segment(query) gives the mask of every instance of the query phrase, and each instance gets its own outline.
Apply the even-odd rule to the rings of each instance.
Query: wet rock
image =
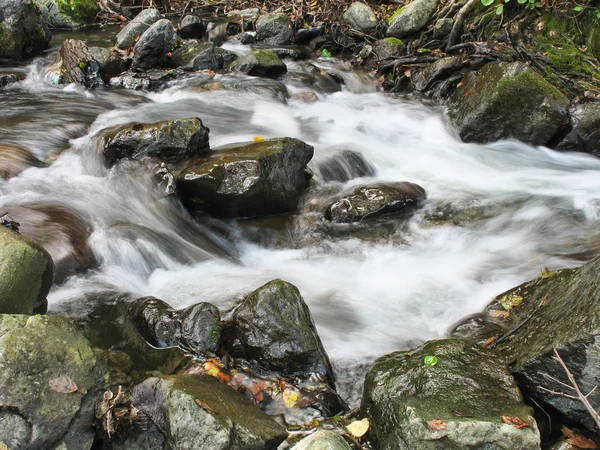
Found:
[[[209,42],[201,42],[197,40],[189,40],[179,47],[172,53],[171,62],[175,67],[179,67],[185,70],[194,71],[207,70],[218,71],[223,65],[223,58],[216,53],[214,44]]]
[[[547,145],[563,126],[568,124],[567,108],[570,102],[557,89],[523,63],[499,63],[494,62],[485,65],[480,71],[467,73],[451,101],[448,114],[451,122],[458,132],[463,141],[484,143],[509,138],[514,138],[533,145]],[[525,120],[513,111],[529,111]]]
[[[600,258],[597,257],[580,268],[561,270],[554,272],[545,271],[541,277],[523,284],[496,297],[484,311],[480,323],[484,326],[476,327],[469,326],[469,321],[463,321],[454,327],[450,334],[482,342],[495,339],[498,346],[511,364],[515,377],[524,393],[549,408],[553,408],[571,420],[581,424],[594,432],[598,432],[591,418],[579,401],[558,396],[539,389],[539,385],[555,391],[563,391],[565,387],[545,378],[544,373],[564,382],[569,383],[563,371],[554,359],[553,347],[557,348],[582,390],[587,394],[596,384],[600,384],[599,360],[600,344],[600,335],[597,324],[600,317],[600,286],[597,281],[600,276]],[[593,404],[600,404],[600,393],[594,392],[588,399]]]
[[[94,61],[98,64],[101,76],[106,83],[109,79],[118,75],[126,69],[124,62],[117,53],[110,50],[110,49],[99,47],[87,47]]]
[[[347,223],[373,219],[393,214],[409,211],[427,197],[423,188],[415,184],[407,182],[396,182],[398,183],[378,184],[360,186],[354,189],[352,193],[342,198],[330,205],[325,214],[328,220],[339,223]]]
[[[294,71],[290,71],[283,77],[284,83],[300,88],[307,88],[312,89],[329,94],[341,91],[341,85],[330,75],[326,73],[315,73]]]
[[[297,288],[291,284],[281,280],[273,280],[249,294],[234,311],[229,321],[226,325],[223,337],[225,347],[232,355],[256,362],[261,366],[285,376],[307,376],[313,373],[322,375],[332,387],[335,380],[332,367],[318,335],[308,307]]]
[[[3,226],[0,226],[0,314],[41,314],[46,312],[47,305],[46,297],[52,284],[54,273],[54,266],[50,255],[37,243]]]
[[[73,83],[82,85],[89,88],[95,88],[104,85],[100,72],[100,66],[84,42],[79,40],[66,39],[63,43],[60,53],[61,62],[60,69],[60,78],[61,84],[69,84]]]
[[[321,430],[303,439],[291,449],[294,450],[351,450],[351,448],[345,440],[339,434],[329,430]]]
[[[30,167],[46,167],[46,164],[40,160],[30,151],[24,148],[6,144],[0,144],[0,178],[8,179],[16,176],[24,170]]]
[[[12,219],[20,223],[19,232],[24,236],[40,244],[50,255],[53,261],[55,270],[54,275],[54,284],[60,284],[73,274],[83,272],[96,264],[96,260],[88,242],[92,229],[91,224],[70,208],[64,205],[48,203],[27,203],[16,205],[4,205]]]
[[[141,73],[129,71],[122,74],[122,75],[111,78],[109,82],[112,87],[122,87],[127,89],[147,91],[158,91],[168,86],[170,82],[181,79],[189,75],[183,69],[173,69],[169,70],[163,69],[151,69]]]
[[[134,54],[132,64],[132,69],[147,69],[165,66],[169,60],[169,55],[173,50],[176,39],[176,35],[175,30],[171,22],[167,19],[161,19],[148,28],[134,46]]]
[[[296,60],[307,59],[311,59],[313,56],[311,51],[308,47],[297,45],[287,45],[283,46],[272,46],[268,48],[275,52],[279,58],[284,59],[291,59]]]
[[[3,88],[18,81],[18,79],[16,75],[12,74],[0,74],[0,88]]]
[[[179,175],[177,182],[182,198],[187,207],[194,210],[204,210],[216,216],[233,217],[242,217],[279,214],[294,211],[297,207],[299,198],[307,184],[306,166],[313,155],[313,147],[299,140],[290,138],[280,138],[251,143],[234,144],[216,149],[207,158],[199,158],[186,167]]]
[[[210,151],[208,139],[209,135],[209,129],[203,125],[199,118],[187,118],[185,119],[174,119],[148,124],[128,124],[107,135],[103,152],[107,162],[111,165],[116,163],[119,159],[126,158],[135,159],[145,156],[152,156],[164,161],[171,162],[181,161],[185,159],[202,155]]]
[[[558,150],[577,150],[596,154],[600,153],[600,103],[585,103],[576,106],[570,115],[572,129],[557,147]]]
[[[31,0],[4,0],[0,5],[0,58],[17,59],[17,60],[36,55],[48,47],[51,38],[51,34],[42,18],[42,14],[38,6]]]
[[[256,40],[254,35],[246,32],[247,33],[242,33],[234,37],[233,40],[239,42],[240,44],[247,45],[253,44],[257,41]]]
[[[195,39],[201,39],[206,32],[207,28],[207,24],[203,20],[196,16],[190,15],[186,15],[181,22],[179,32],[180,37],[186,39],[192,38]]]
[[[222,48],[216,48],[215,51],[217,56],[222,62],[223,66],[227,66],[229,65],[238,59],[238,55],[235,53],[231,51],[226,50]]]
[[[262,96],[269,96],[280,101],[284,101],[288,99],[290,95],[285,84],[277,80],[265,78],[252,78],[233,81],[230,86],[234,89],[239,91],[256,93]]]
[[[365,34],[369,34],[377,27],[378,23],[377,17],[371,8],[363,2],[353,2],[343,15],[343,20],[352,28]]]
[[[374,63],[389,58],[402,55],[406,50],[406,45],[399,39],[391,37],[378,40],[373,43],[372,51],[367,60],[368,63]]]
[[[63,317],[40,315],[34,316],[0,315],[0,384],[2,388],[0,431],[0,441],[14,449],[43,450],[54,448],[91,448],[95,434],[93,426],[95,404],[101,400],[105,373],[88,342],[69,319]],[[65,377],[72,381],[73,385],[65,384]]]
[[[395,12],[388,20],[388,29],[385,35],[398,38],[404,38],[422,29],[429,21],[437,8],[438,0],[415,0]]]
[[[290,44],[294,34],[291,21],[287,15],[283,14],[266,14],[259,17],[256,23],[256,40],[264,43],[268,45],[283,45]]]
[[[372,431],[381,448],[418,449],[490,449],[513,448],[536,450],[540,448],[540,436],[531,408],[523,404],[521,395],[505,361],[498,353],[483,348],[464,339],[449,339],[429,342],[414,350],[391,353],[376,360],[365,379],[365,390],[361,410],[370,418]],[[526,425],[521,429],[503,422],[503,416],[521,420]],[[435,356],[438,362],[433,365],[424,364],[426,356]]]
[[[202,448],[218,450],[274,450],[287,436],[286,430],[263,412],[250,400],[213,377],[204,375],[190,376],[179,375],[148,379],[134,388],[133,395],[134,403],[139,410],[137,423],[151,422],[164,436],[165,447],[181,449],[198,448],[198,444],[202,442]]]
[[[159,11],[153,7],[142,11],[117,34],[116,39],[116,47],[120,49],[125,50],[135,45],[137,37],[141,37],[144,32],[152,25],[161,19],[162,17]]]
[[[461,59],[457,57],[444,57],[433,63],[428,65],[414,74],[411,78],[411,83],[414,90],[418,92],[427,92],[433,85],[437,81],[445,79],[454,73],[458,71],[463,67],[463,63]]]
[[[443,18],[436,21],[434,27],[433,35],[434,39],[442,39],[446,37],[451,33],[454,23],[454,18]]]
[[[68,1],[60,0],[34,0],[41,10],[44,21],[50,28],[63,29],[75,29],[93,22],[99,11],[98,3],[94,0],[72,0]]]
[[[156,347],[165,347],[178,346],[197,355],[205,355],[209,353],[215,353],[220,349],[221,341],[221,324],[219,310],[213,305],[209,303],[198,303],[183,310],[174,310],[164,301],[151,297],[143,297],[128,304],[128,310],[129,318],[147,342]]]
[[[305,44],[309,42],[315,38],[321,35],[325,32],[325,27],[322,25],[309,28],[305,28],[298,30],[294,36],[293,42],[296,44]]]
[[[317,165],[316,172],[321,180],[325,182],[337,181],[343,183],[351,180],[357,178],[369,176],[374,176],[376,172],[375,168],[368,162],[360,152],[349,150],[345,150],[328,158]]]
[[[287,71],[287,67],[273,50],[256,50],[251,53],[239,59],[232,64],[230,68],[232,71],[241,72],[251,76],[274,77],[282,74]]]

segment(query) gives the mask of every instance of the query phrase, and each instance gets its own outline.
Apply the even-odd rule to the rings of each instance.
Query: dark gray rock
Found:
[[[40,9],[33,0],[3,0],[0,4],[0,58],[16,59],[17,60],[36,55],[48,47],[51,38],[51,34],[44,21]]]
[[[351,194],[344,196],[329,206],[325,214],[328,220],[339,223],[347,223],[379,218],[390,215],[410,211],[427,197],[423,188],[415,184],[407,182],[397,182],[395,183],[366,185],[355,188]]]
[[[16,75],[12,74],[0,74],[0,88],[3,88],[18,81],[18,79]]]
[[[136,37],[141,37],[144,32],[152,25],[161,19],[163,17],[158,10],[153,8],[149,8],[141,12],[118,33],[116,37],[116,47],[120,49],[125,50],[135,45],[136,41]]]
[[[365,34],[369,34],[377,27],[378,23],[377,17],[371,8],[363,2],[353,2],[348,9],[343,15],[343,20],[352,28]]]
[[[109,49],[100,47],[92,47],[87,47],[93,59],[99,65],[100,74],[106,83],[109,79],[118,75],[125,71],[126,67],[125,63],[118,53],[114,52]]]
[[[216,53],[214,44],[210,42],[201,42],[195,39],[187,41],[172,53],[171,62],[175,67],[179,67],[185,70],[192,71],[207,70],[218,71],[223,65],[223,58]]]
[[[217,352],[220,348],[221,342],[221,322],[218,308],[209,303],[198,303],[183,310],[174,310],[164,301],[151,297],[144,297],[133,301],[127,305],[129,318],[147,342],[156,347],[165,347],[178,346],[199,356]]]
[[[199,158],[187,166],[178,176],[177,185],[185,205],[192,210],[204,210],[216,216],[233,217],[242,217],[280,214],[296,210],[299,199],[308,182],[306,167],[313,155],[313,147],[297,139],[281,138],[252,143],[234,144],[216,149],[206,158]]]
[[[230,67],[231,70],[237,72],[241,72],[251,76],[274,77],[282,74],[287,71],[287,67],[279,57],[275,51],[263,49],[264,50],[256,50],[245,56],[235,61]]]
[[[402,39],[415,33],[423,28],[429,21],[437,9],[438,0],[414,0],[407,5],[402,7],[388,19],[388,29],[385,35]]]
[[[166,66],[169,60],[169,53],[173,50],[176,39],[176,35],[175,30],[171,22],[167,19],[161,19],[149,27],[134,46],[134,54],[132,64],[132,69],[147,69]]]
[[[321,25],[309,28],[305,28],[298,30],[294,36],[293,42],[296,44],[306,44],[315,38],[321,35],[325,32],[325,26]]]
[[[463,67],[463,63],[461,59],[457,57],[444,57],[416,72],[411,78],[411,83],[414,90],[421,93],[428,91],[436,81],[439,81],[447,78],[459,70]]]
[[[196,16],[186,15],[181,22],[179,32],[180,38],[189,39],[187,38],[201,39],[206,32],[207,28],[207,24],[203,20]]]
[[[148,124],[128,124],[110,132],[105,139],[105,144],[103,152],[107,162],[111,165],[123,158],[136,159],[145,156],[152,156],[168,162],[175,162],[202,155],[210,151],[208,139],[209,135],[209,129],[203,125],[199,118],[187,118],[185,119],[174,119]]]
[[[308,307],[297,288],[291,284],[281,280],[273,280],[249,294],[234,311],[230,320],[226,325],[223,337],[225,347],[232,355],[256,362],[261,366],[285,376],[308,376],[313,373],[322,375],[332,387],[335,380],[332,367],[318,335]]]
[[[569,104],[569,100],[553,86],[524,63],[487,63],[480,71],[467,73],[450,104],[448,113],[451,122],[457,130],[463,141],[485,143],[501,139],[514,138],[533,145],[547,145],[560,130],[568,124],[567,108]],[[515,111],[528,111],[526,119],[513,112]]]
[[[586,103],[578,105],[571,111],[570,118],[572,129],[556,148],[559,150],[574,150],[587,152],[595,154],[600,154],[600,103]]]
[[[540,436],[531,408],[523,404],[521,395],[505,361],[499,353],[483,348],[464,339],[449,339],[429,342],[414,350],[395,352],[377,359],[367,375],[361,409],[370,419],[372,432],[381,449],[421,449],[425,450],[442,449],[471,449],[488,450],[515,449],[540,450]],[[528,426],[519,429],[503,421],[503,416],[520,419]],[[437,364],[427,365],[424,359],[429,356],[436,356]]]
[[[368,176],[374,176],[376,172],[375,168],[368,162],[360,152],[349,150],[345,150],[326,159],[318,164],[315,171],[323,182],[335,181],[344,183],[353,179]]]
[[[268,45],[283,45],[290,44],[294,35],[292,23],[288,16],[284,14],[267,14],[260,16],[256,23],[256,40],[264,43]]]

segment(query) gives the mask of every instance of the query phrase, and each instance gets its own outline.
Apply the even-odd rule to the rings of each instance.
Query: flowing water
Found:
[[[443,335],[455,321],[484,307],[494,295],[538,275],[545,266],[551,269],[582,264],[600,250],[600,160],[585,154],[557,152],[508,140],[483,146],[461,143],[444,120],[443,112],[413,99],[393,98],[377,91],[375,80],[366,74],[350,71],[341,63],[323,59],[314,63],[344,79],[343,91],[332,93],[321,87],[312,88],[319,100],[309,104],[294,96],[286,100],[271,84],[257,89],[190,91],[190,79],[177,82],[158,94],[111,89],[88,91],[78,87],[52,85],[44,76],[48,57],[17,68],[25,79],[0,92],[0,143],[21,145],[52,164],[46,168],[31,168],[7,181],[0,181],[0,209],[27,203],[59,205],[74,211],[90,228],[89,244],[98,264],[94,270],[72,277],[52,289],[49,297],[50,311],[59,312],[67,308],[85,313],[87,295],[104,291],[128,292],[135,296],[153,295],[178,308],[207,300],[226,310],[237,300],[274,277],[296,284],[309,306],[326,349],[340,370],[341,380],[354,364]],[[217,222],[191,218],[175,198],[163,198],[146,167],[125,162],[107,170],[99,153],[103,129],[127,122],[151,122],[170,118],[199,116],[210,129],[211,146],[266,137],[293,136],[315,146],[314,181],[300,213],[287,219]],[[311,207],[324,192],[373,181],[412,181],[427,189],[426,205],[408,220],[360,227],[327,225]],[[340,182],[324,182],[323,171],[342,150],[358,151],[374,169],[373,176]],[[248,79],[217,76],[225,85],[251,83]],[[292,94],[301,90],[291,77],[286,84]],[[302,64],[289,65],[294,71],[306,70]],[[105,35],[93,38],[102,43]]]

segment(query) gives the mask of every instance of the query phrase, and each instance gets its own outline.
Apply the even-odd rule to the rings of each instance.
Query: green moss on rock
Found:
[[[91,23],[95,18],[99,10],[98,3],[94,0],[57,0],[58,9],[63,14],[78,24],[84,24]]]

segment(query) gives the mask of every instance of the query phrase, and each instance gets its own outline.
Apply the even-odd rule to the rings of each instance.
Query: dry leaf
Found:
[[[79,390],[76,384],[70,376],[66,374],[61,374],[55,378],[48,381],[48,384],[51,389],[58,393],[67,394],[78,392]]]
[[[365,435],[369,429],[370,424],[368,418],[363,418],[365,419],[355,421],[346,426],[346,430],[354,437],[359,438]]]
[[[581,449],[597,449],[598,447],[594,442],[580,434],[579,434],[572,430],[568,428],[563,426],[562,430],[565,436],[569,437],[568,438],[567,442],[571,445]]]
[[[497,318],[510,319],[510,314],[508,311],[496,310],[491,310],[487,313],[491,316]]]
[[[7,445],[2,442],[0,442],[0,450],[10,450]]]
[[[445,430],[447,426],[446,427],[446,423],[440,420],[434,419],[427,421],[427,424],[431,429],[439,431],[440,430]]]
[[[484,342],[482,344],[483,347],[487,347],[493,343],[498,339],[498,337],[497,335],[489,338]]]
[[[219,413],[215,410],[213,409],[203,402],[197,399],[195,399],[195,403],[203,409],[212,415],[218,415]]]
[[[292,408],[296,403],[297,402],[299,397],[299,393],[298,392],[291,389],[288,389],[283,392],[283,399],[285,404],[288,408]]]
[[[515,426],[516,428],[521,429],[526,427],[530,427],[530,425],[519,418],[517,418],[506,416],[501,416],[502,419],[504,423]]]

